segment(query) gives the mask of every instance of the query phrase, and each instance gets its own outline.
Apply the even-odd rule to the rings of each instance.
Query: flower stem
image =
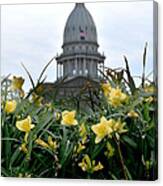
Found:
[[[118,151],[120,157],[120,161],[122,168],[125,179],[126,180],[128,180],[128,178],[125,165],[124,161],[121,150],[120,145],[120,143],[116,138],[115,136],[114,139],[117,145]]]

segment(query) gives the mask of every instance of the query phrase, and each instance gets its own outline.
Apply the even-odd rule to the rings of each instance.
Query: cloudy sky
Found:
[[[29,70],[35,81],[37,80],[39,73],[51,58],[62,52],[61,47],[63,43],[63,31],[68,16],[74,7],[74,3],[67,3],[65,4],[53,4],[9,5],[2,5],[1,10],[1,74],[6,75],[11,74],[19,76],[24,76],[26,80],[25,84],[25,88],[28,89],[30,85],[25,72],[21,65],[22,62],[27,68]],[[146,72],[148,73],[152,71],[153,67],[153,8],[153,1],[139,1],[137,2],[116,2],[94,3],[85,3],[93,18],[97,28],[99,48],[99,52],[104,52],[106,58],[105,65],[112,67],[120,67],[124,66],[123,55],[128,57],[133,75],[140,75],[142,72],[142,55],[145,42],[148,42],[147,61],[148,62]],[[54,60],[46,72],[48,81],[54,82],[56,79],[56,64]]]

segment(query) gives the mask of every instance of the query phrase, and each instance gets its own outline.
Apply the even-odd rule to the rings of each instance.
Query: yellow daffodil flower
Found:
[[[18,177],[21,178],[31,178],[32,175],[28,173],[23,174],[25,173],[19,173]]]
[[[54,150],[57,148],[57,142],[55,141],[53,141],[51,136],[48,136],[48,143],[51,149]]]
[[[94,160],[92,164],[94,165],[93,168],[93,172],[96,171],[98,171],[104,168],[104,166],[100,163],[102,162],[98,162],[98,163],[95,167],[95,162]]]
[[[150,103],[154,101],[154,97],[150,96],[149,97],[144,99],[145,102]]]
[[[83,144],[79,142],[77,150],[78,155],[82,150],[84,150],[86,148],[84,144],[83,146]]]
[[[113,131],[114,131],[117,138],[118,140],[120,138],[119,134],[126,133],[128,130],[124,128],[125,124],[124,122],[122,123],[119,118],[118,122],[117,120],[112,127]]]
[[[78,124],[78,121],[75,119],[76,111],[69,111],[71,112],[67,111],[63,111],[62,114],[62,119],[61,123],[62,125],[73,126]]]
[[[47,148],[51,150],[55,150],[57,147],[57,142],[52,140],[52,137],[50,136],[48,136],[48,143],[43,140],[39,138],[35,140],[35,143],[45,148]]]
[[[28,150],[26,146],[26,143],[22,143],[20,147],[19,146],[20,151],[23,151],[24,153],[28,153]]]
[[[39,138],[35,140],[35,143],[45,148],[49,148],[49,146],[46,142]]]
[[[19,77],[13,76],[12,82],[12,86],[11,84],[13,90],[22,90],[22,87],[24,83],[24,79],[21,77]]]
[[[79,129],[79,134],[82,139],[82,143],[84,144],[86,142],[87,138],[87,131],[84,123],[82,123]]]
[[[112,88],[110,84],[111,83],[104,83],[100,86],[102,86],[102,89],[105,96],[108,96]]]
[[[109,159],[110,158],[114,155],[115,150],[109,142],[108,141],[106,145],[107,151],[104,152],[105,156]]]
[[[16,109],[17,103],[15,100],[10,100],[12,101],[6,101],[5,107],[4,111],[5,109],[5,112],[9,114],[9,113],[13,113]]]
[[[17,129],[23,132],[29,133],[31,130],[32,129],[36,126],[33,124],[32,123],[31,117],[29,115],[26,119],[22,120],[16,122],[16,125]]]
[[[138,113],[132,110],[126,114],[128,115],[126,116],[133,118],[138,118],[139,117]]]
[[[145,92],[148,93],[154,93],[156,89],[153,85],[146,85],[144,89]]]
[[[114,120],[110,119],[111,120],[107,120],[103,115],[100,120],[100,123],[97,124],[92,126],[91,128],[96,135],[95,143],[99,143],[104,137],[108,136],[113,132],[112,127]]]
[[[108,98],[109,103],[114,107],[117,107],[121,105],[121,104],[126,102],[128,98],[128,96],[124,93],[120,90],[122,89],[116,88],[112,88]]]
[[[84,172],[87,171],[85,172],[93,173],[94,171],[98,171],[104,168],[102,164],[100,163],[102,162],[98,162],[97,166],[96,164],[95,166],[95,160],[91,161],[90,157],[86,154],[83,158],[82,160],[83,161],[78,164]]]
[[[36,103],[35,104],[35,105],[40,106],[42,103],[43,97],[41,97],[35,93],[32,93],[32,102]]]
[[[22,77],[18,77],[14,76],[13,77],[11,85],[11,89],[15,91],[18,91],[19,92],[21,97],[24,97],[24,92],[22,88],[22,87],[24,83],[24,79]]]

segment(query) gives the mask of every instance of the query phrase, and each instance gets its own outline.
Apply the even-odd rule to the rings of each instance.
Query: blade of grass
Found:
[[[52,62],[55,58],[54,56],[47,64],[43,69],[41,73],[40,74],[39,79],[38,77],[38,81],[39,83],[44,73],[48,67]]]
[[[21,64],[26,72],[29,78],[33,88],[35,87],[34,82],[31,75],[22,62]]]
[[[131,75],[128,63],[127,57],[125,56],[124,55],[124,59],[126,66],[126,72],[129,84],[130,89],[133,94],[136,89],[135,83]]]
[[[145,77],[145,70],[146,60],[147,46],[147,41],[145,44],[143,55],[143,67],[142,80],[142,87],[144,87]]]

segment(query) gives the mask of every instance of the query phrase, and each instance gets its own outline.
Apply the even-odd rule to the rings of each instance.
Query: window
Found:
[[[77,74],[76,73],[76,69],[73,69],[73,75]]]

